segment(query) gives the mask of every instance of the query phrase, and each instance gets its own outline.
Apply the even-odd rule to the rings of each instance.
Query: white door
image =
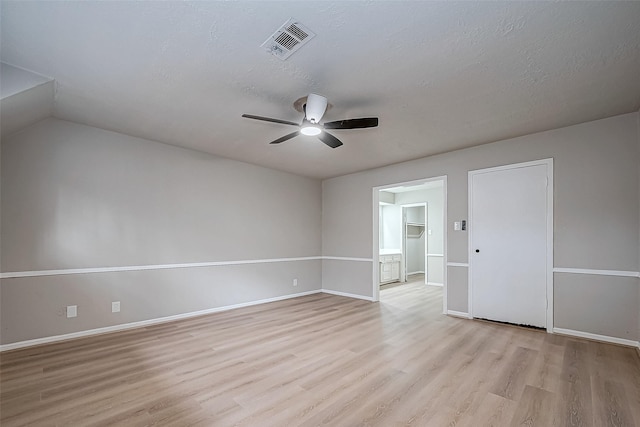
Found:
[[[473,317],[539,327],[547,327],[548,249],[550,220],[548,209],[550,204],[548,182],[548,172],[551,166],[547,163],[537,164],[526,163],[509,167],[470,172],[470,249],[471,309]]]

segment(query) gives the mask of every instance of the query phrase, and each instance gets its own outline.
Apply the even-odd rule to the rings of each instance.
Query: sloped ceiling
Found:
[[[55,79],[57,87],[53,113],[56,117],[316,178],[325,178],[507,138],[639,110],[640,106],[640,2],[306,2],[47,2],[1,1],[1,60]],[[311,92],[325,95],[334,106],[325,116],[326,121],[378,115],[381,125],[376,129],[334,131],[345,145],[332,150],[311,137],[298,137],[275,147],[266,143],[292,131],[290,127],[240,118],[243,112],[299,122],[302,116],[291,107],[294,100]],[[291,16],[317,33],[316,38],[284,62],[262,50],[259,45]]]
[[[55,89],[53,80],[0,62],[0,138],[4,138],[26,127],[52,115]]]

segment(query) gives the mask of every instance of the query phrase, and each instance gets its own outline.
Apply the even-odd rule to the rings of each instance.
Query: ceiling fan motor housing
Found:
[[[308,95],[305,110],[306,117],[308,121],[315,124],[319,123],[327,108],[327,98],[320,95],[314,94],[312,93]]]

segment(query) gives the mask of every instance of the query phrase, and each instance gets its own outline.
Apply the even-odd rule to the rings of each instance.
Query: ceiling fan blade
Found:
[[[338,139],[334,136],[324,131],[318,135],[318,137],[321,141],[327,145],[332,148],[336,148],[344,144]]]
[[[296,123],[284,120],[277,119],[259,116],[246,114],[243,114],[242,117],[247,118],[264,121],[277,123],[282,124],[297,126],[299,126],[299,123]]]
[[[295,137],[295,136],[299,135],[300,132],[299,131],[295,131],[271,142],[269,143],[272,144],[279,144],[290,139]]]
[[[324,124],[324,129],[346,129],[367,128],[374,127],[378,126],[378,117],[371,117],[370,118],[366,118],[348,119],[330,122]]]

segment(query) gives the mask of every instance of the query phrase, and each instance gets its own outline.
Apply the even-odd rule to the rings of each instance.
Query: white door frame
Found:
[[[373,246],[372,250],[373,258],[372,275],[373,279],[372,288],[372,301],[376,302],[379,301],[380,284],[379,279],[379,255],[380,251],[379,246],[379,191],[400,186],[411,186],[423,184],[427,182],[438,181],[443,181],[443,240],[444,238],[443,247],[444,254],[443,261],[443,314],[447,314],[447,285],[448,274],[447,272],[448,246],[447,205],[447,175],[390,184],[374,187],[372,189],[373,209],[373,228],[372,232],[373,238]]]
[[[548,333],[553,333],[553,235],[553,158],[549,158],[526,162],[470,171],[468,173],[468,261],[469,265],[468,272],[468,316],[473,319],[473,310],[472,306],[473,292],[472,274],[473,268],[473,232],[474,228],[472,206],[472,182],[473,176],[478,174],[540,165],[546,165],[547,173],[547,204],[546,209],[547,231],[546,241],[547,245],[546,260],[546,297],[547,301],[546,312],[546,329]]]

